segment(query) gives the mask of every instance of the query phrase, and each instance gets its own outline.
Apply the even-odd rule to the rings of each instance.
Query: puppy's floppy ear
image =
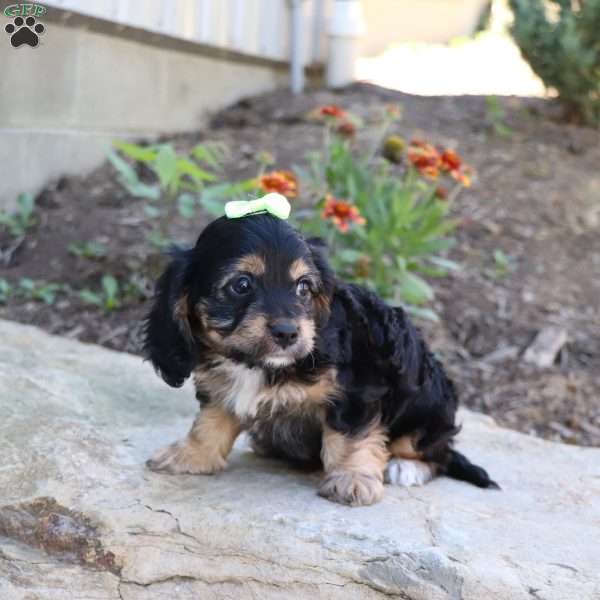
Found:
[[[171,253],[172,259],[157,283],[153,305],[146,321],[145,330],[144,351],[156,370],[171,387],[180,387],[189,376],[197,361],[197,351],[190,325],[188,311],[188,299],[185,287],[186,270],[190,267],[191,252],[175,248]]]
[[[325,241],[318,237],[314,237],[307,240],[311,253],[312,259],[320,274],[321,282],[321,287],[315,299],[317,306],[318,313],[317,317],[321,325],[328,320],[330,312],[330,303],[333,293],[335,285],[335,275],[328,262],[327,255],[329,250]]]

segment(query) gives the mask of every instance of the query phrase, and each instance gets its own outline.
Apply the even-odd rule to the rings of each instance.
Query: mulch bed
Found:
[[[340,93],[317,91],[294,97],[285,91],[246,100],[214,116],[207,129],[171,137],[178,148],[188,148],[202,140],[223,140],[232,151],[224,167],[228,180],[254,175],[258,151],[270,151],[277,159],[277,168],[294,168],[306,151],[317,148],[322,137],[319,126],[303,118],[316,105],[336,103],[360,115],[369,126],[384,103],[400,102],[405,114],[396,131],[407,138],[416,136],[457,149],[477,170],[474,185],[462,195],[454,210],[462,221],[451,257],[463,265],[462,271],[432,282],[437,294],[434,307],[441,317],[441,323],[420,322],[435,351],[444,359],[457,383],[465,405],[488,413],[504,425],[546,438],[584,445],[600,445],[600,135],[599,131],[560,123],[551,102],[510,97],[500,100],[511,135],[503,138],[493,133],[484,97],[415,97],[367,85],[356,85]],[[115,172],[108,163],[86,176],[62,178],[48,186],[37,198],[37,224],[13,253],[4,252],[13,242],[6,233],[0,233],[0,250],[6,261],[0,265],[0,277],[14,284],[24,277],[66,284],[74,289],[98,289],[102,274],[117,276],[125,292],[120,309],[110,312],[84,303],[74,294],[59,294],[52,305],[13,296],[0,309],[0,317],[36,325],[50,332],[138,354],[141,326],[154,280],[166,259],[145,240],[151,224],[144,211],[144,201],[129,197],[116,181]],[[539,330],[551,324],[566,329],[569,339],[553,366],[542,369],[524,362],[521,356]],[[176,219],[169,234],[181,244],[192,244],[208,218],[200,213],[194,220]],[[76,257],[67,250],[69,244],[93,240],[108,245],[108,255],[98,260]],[[493,254],[501,249],[509,265],[499,264]]]

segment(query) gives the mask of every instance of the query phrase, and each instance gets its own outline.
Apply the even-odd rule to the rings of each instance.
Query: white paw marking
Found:
[[[405,459],[391,459],[387,464],[384,471],[384,481],[390,484],[404,487],[419,486],[424,484],[431,480],[434,474],[431,466],[427,463],[421,461]]]

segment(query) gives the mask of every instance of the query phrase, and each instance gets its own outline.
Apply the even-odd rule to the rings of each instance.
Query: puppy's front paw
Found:
[[[212,451],[187,439],[174,443],[158,451],[146,464],[151,470],[167,472],[173,474],[214,474],[224,469],[226,461],[218,452]]]
[[[351,506],[364,506],[373,504],[379,501],[383,495],[383,485],[381,480],[375,476],[367,474],[345,471],[334,471],[326,476],[319,489],[319,495],[324,497],[332,501]]]

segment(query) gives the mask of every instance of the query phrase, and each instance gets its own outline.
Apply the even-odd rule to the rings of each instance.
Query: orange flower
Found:
[[[387,117],[393,120],[400,118],[402,111],[400,105],[394,104],[387,104],[384,108]]]
[[[321,215],[323,219],[329,219],[337,228],[342,233],[347,233],[349,228],[349,224],[354,223],[359,225],[363,225],[367,222],[360,214],[359,209],[346,201],[338,199],[329,194],[325,198],[325,204]]]
[[[296,176],[290,171],[272,171],[266,173],[258,179],[258,185],[265,193],[275,192],[279,193],[290,198],[296,198],[298,186]]]
[[[336,130],[337,134],[344,138],[351,139],[355,136],[356,132],[356,127],[352,122],[348,121],[342,121],[338,126]]]
[[[407,155],[408,159],[414,167],[418,170],[421,175],[431,179],[437,179],[441,165],[440,162],[440,156],[437,150],[432,146],[420,140],[412,140]]]
[[[465,187],[470,187],[471,183],[471,179],[470,174],[463,170],[455,170],[450,173],[453,178],[460,183]]]
[[[318,114],[322,117],[330,117],[336,119],[343,119],[346,115],[345,111],[340,107],[336,105],[326,105],[318,108]]]

